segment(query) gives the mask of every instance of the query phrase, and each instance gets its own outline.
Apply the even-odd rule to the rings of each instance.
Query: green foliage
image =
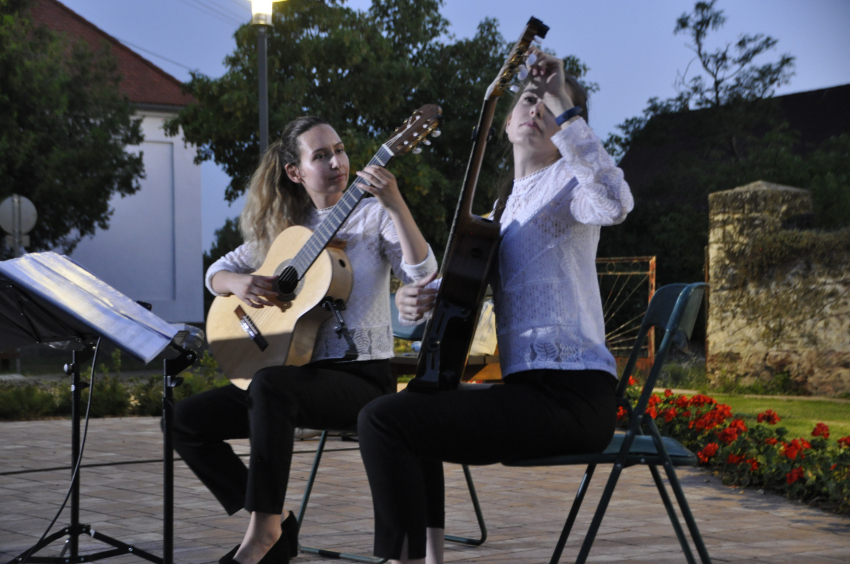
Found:
[[[761,180],[812,190],[818,228],[833,230],[850,225],[850,140],[847,135],[831,139],[819,146],[806,146],[788,126],[776,100],[771,97],[777,87],[790,81],[795,59],[785,53],[773,62],[759,62],[778,42],[770,36],[743,34],[738,41],[711,52],[706,46],[708,35],[725,24],[725,17],[714,1],[695,3],[694,9],[678,18],[674,33],[688,34],[695,55],[694,76],[680,75],[677,80],[678,96],[664,100],[651,98],[641,116],[630,118],[618,126],[621,133],[609,136],[605,146],[618,157],[629,151],[636,159],[654,164],[652,177],[635,179],[635,209],[624,224],[603,230],[600,243],[600,256],[658,255],[658,284],[703,279],[704,249],[708,242],[707,197],[711,192],[726,190]],[[628,169],[628,155],[621,164]]]
[[[104,362],[99,365],[100,374],[95,376],[95,385],[92,395],[91,417],[125,416],[132,415],[160,416],[162,411],[163,384],[161,375],[152,376],[145,380],[132,378],[125,382],[120,378],[121,360],[120,351],[116,350],[112,355],[111,368],[116,374],[110,374],[110,369]],[[27,384],[20,386],[9,384],[0,385],[0,420],[27,420],[55,416],[70,416],[72,402],[70,384],[66,381],[48,385]],[[173,389],[173,396],[176,401],[229,383],[218,370],[217,362],[206,351],[195,365],[181,374],[184,379],[183,384]],[[85,415],[88,403],[90,389],[86,386],[81,389],[81,414]]]
[[[441,105],[444,117],[441,136],[421,155],[407,155],[389,165],[424,235],[439,255],[443,250],[469,158],[472,128],[477,124],[484,95],[504,61],[510,45],[504,40],[494,20],[482,20],[473,39],[457,40],[447,34],[448,23],[439,13],[443,0],[374,0],[369,12],[354,11],[335,1],[293,0],[275,5],[274,24],[268,35],[270,138],[274,138],[293,118],[303,115],[318,115],[334,126],[345,142],[353,168],[360,167],[414,110],[429,102]],[[198,100],[165,125],[171,135],[181,128],[187,140],[198,147],[197,161],[214,160],[232,177],[225,197],[230,202],[243,193],[258,162],[257,29],[247,24],[235,33],[235,51],[226,58],[227,72],[218,80],[194,73],[186,88]],[[476,192],[475,213],[490,211],[509,155],[493,146],[486,154]],[[568,57],[565,64],[580,77],[588,70],[576,58]],[[505,100],[497,109],[493,127],[498,131],[508,106]]]
[[[5,384],[0,386],[0,420],[32,420],[39,419],[55,414],[57,408],[56,397],[51,391],[41,386],[31,384],[20,386]]]
[[[131,104],[118,92],[119,75],[116,62],[106,46],[94,54],[84,42],[71,43],[67,38],[33,24],[28,14],[29,0],[0,0],[0,181],[0,200],[14,193],[30,198],[38,210],[38,223],[30,234],[32,250],[52,249],[58,246],[70,251],[82,237],[95,233],[96,228],[107,228],[110,215],[109,200],[114,194],[131,195],[139,188],[138,180],[143,174],[142,155],[125,152],[125,146],[142,142],[140,120],[133,120]]]
[[[784,493],[787,497],[816,503],[825,508],[844,513],[850,512],[850,436],[829,440],[829,426],[818,422],[806,437],[792,438],[785,428],[775,426],[781,419],[774,410],[767,410],[747,419],[733,413],[729,405],[719,403],[713,398],[700,394],[689,397],[666,390],[663,394],[653,394],[646,408],[662,435],[671,436],[697,454],[700,464],[708,467],[720,474],[724,483],[730,485],[754,486]]]

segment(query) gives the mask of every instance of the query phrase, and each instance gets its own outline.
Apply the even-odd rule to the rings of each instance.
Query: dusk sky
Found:
[[[442,13],[451,23],[451,32],[460,38],[473,36],[478,23],[487,16],[498,20],[501,33],[509,40],[515,40],[532,14],[551,27],[543,46],[560,55],[575,54],[592,69],[587,78],[601,87],[591,100],[591,124],[603,140],[623,120],[640,114],[650,96],[667,97],[675,95],[674,82],[678,72],[684,72],[695,56],[686,46],[687,36],[672,34],[677,17],[693,8],[692,0],[538,0],[532,3],[503,0],[445,0]],[[215,78],[224,74],[223,58],[234,49],[233,34],[240,24],[250,20],[249,0],[59,0],[74,11],[183,82],[189,78],[189,68]],[[784,52],[796,57],[795,77],[777,93],[786,94],[850,83],[850,0],[721,0],[716,6],[724,11],[728,21],[721,31],[710,36],[709,48],[735,41],[741,33],[764,33],[780,40],[776,49],[761,58],[761,62],[775,61]],[[213,240],[213,232],[241,210],[241,201],[229,207],[222,198],[228,179],[214,163],[203,164],[203,247],[208,250]],[[355,9],[367,9],[371,0],[351,0],[346,4]]]

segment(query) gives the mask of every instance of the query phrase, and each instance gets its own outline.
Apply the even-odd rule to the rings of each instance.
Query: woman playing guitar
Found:
[[[608,445],[615,428],[616,363],[605,345],[602,307],[596,276],[595,259],[600,227],[622,222],[634,204],[624,177],[587,124],[587,94],[573,78],[565,75],[562,61],[532,47],[536,61],[529,66],[530,76],[516,96],[504,128],[513,148],[514,182],[500,196],[495,208],[502,209],[499,255],[491,274],[504,385],[471,391],[405,392],[376,399],[360,412],[358,426],[361,452],[367,470],[375,509],[375,555],[395,560],[442,563],[444,504],[442,462],[482,464],[568,453],[600,452]],[[403,320],[418,321],[433,305],[434,289],[419,282],[400,289],[396,299]]]
[[[281,524],[293,446],[293,430],[297,427],[324,429],[354,426],[359,410],[373,399],[395,390],[388,359],[394,355],[389,310],[389,268],[408,283],[427,277],[438,269],[436,261],[404,202],[393,175],[383,167],[369,166],[355,174],[367,182],[362,188],[377,197],[361,200],[336,235],[346,243],[345,251],[355,276],[344,317],[357,349],[354,362],[339,362],[349,350],[349,343],[334,331],[333,319],[320,327],[311,363],[301,366],[272,366],[255,373],[246,391],[232,384],[185,399],[175,406],[175,449],[231,515],[244,507],[252,515],[242,543],[220,560],[224,562],[282,564],[297,553],[297,521],[291,511]],[[291,225],[302,225],[315,230],[343,195],[349,180],[349,161],[341,139],[330,125],[315,117],[301,117],[288,124],[280,140],[269,147],[251,181],[240,223],[246,243],[213,264],[206,273],[206,286],[216,295],[233,294],[255,311],[274,307],[279,293],[272,289],[276,277],[252,275],[262,262],[276,236]],[[225,440],[251,437],[251,458],[247,469]]]

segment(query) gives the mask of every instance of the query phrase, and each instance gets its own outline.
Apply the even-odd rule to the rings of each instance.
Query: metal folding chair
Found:
[[[560,558],[597,465],[612,464],[612,470],[575,563],[583,564],[587,558],[623,468],[638,465],[648,466],[688,563],[696,564],[689,545],[657,467],[663,467],[697,551],[703,564],[710,564],[710,559],[675,471],[674,466],[693,466],[697,464],[697,457],[672,438],[661,436],[652,417],[645,412],[660,370],[674,338],[681,332],[690,338],[706,286],[703,282],[689,285],[679,284],[664,286],[655,293],[642,322],[639,334],[617,388],[618,403],[628,412],[630,423],[627,432],[616,434],[607,448],[600,454],[568,455],[510,462],[504,465],[528,467],[587,464],[588,466],[549,564],[556,564]],[[665,332],[639,399],[634,407],[623,396],[644,342],[651,327],[657,327]]]
[[[480,531],[480,538],[471,538],[446,534],[444,538],[447,541],[474,546],[479,546],[487,540],[487,530],[470,470],[468,466],[462,465],[463,470]],[[302,500],[298,516],[299,525],[303,525],[306,510],[325,447],[329,431],[325,430],[321,435],[312,467]],[[324,557],[341,559],[372,564],[382,564],[388,560],[370,556],[326,550],[319,548],[304,546],[299,543],[300,552],[319,555]],[[391,314],[393,322],[393,332],[395,337],[412,341],[421,340],[424,329],[424,324],[413,327],[401,327],[398,322],[398,312],[395,305],[394,296],[391,294]],[[356,435],[356,427],[345,431]]]

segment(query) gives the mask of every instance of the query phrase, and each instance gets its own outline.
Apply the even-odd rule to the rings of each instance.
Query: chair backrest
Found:
[[[655,327],[664,331],[660,344],[656,352],[654,361],[647,377],[647,381],[638,404],[639,412],[643,409],[654,386],[667,354],[676,336],[681,332],[687,339],[691,336],[706,287],[706,283],[695,283],[691,284],[673,284],[665,286],[656,291],[651,300],[641,325],[639,333],[617,388],[617,397],[623,396],[645,340],[650,329]]]
[[[395,303],[395,293],[391,293],[390,297],[391,311],[391,317],[393,336],[397,338],[412,341],[421,341],[424,335],[425,323],[413,326],[402,326],[399,321],[399,312]]]

